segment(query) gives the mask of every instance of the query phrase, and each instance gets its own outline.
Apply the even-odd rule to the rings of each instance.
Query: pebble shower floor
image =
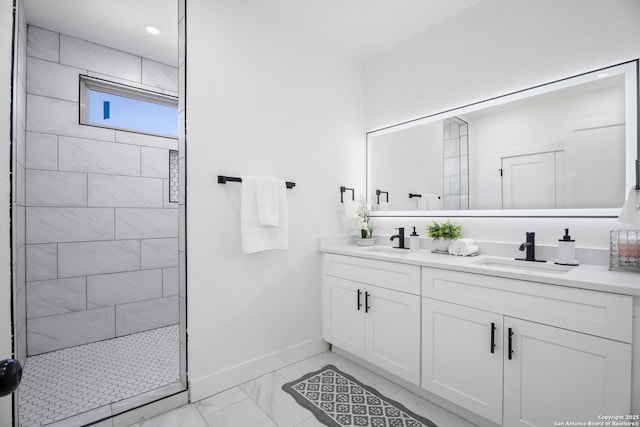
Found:
[[[25,364],[18,400],[20,427],[40,427],[103,406],[126,399],[157,388],[179,381],[179,333],[178,324],[149,331],[29,357]]]

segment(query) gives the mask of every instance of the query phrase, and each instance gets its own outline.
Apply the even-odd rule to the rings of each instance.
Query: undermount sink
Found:
[[[388,246],[379,245],[375,245],[364,249],[368,252],[380,252],[389,254],[402,255],[406,255],[410,253],[411,252],[407,249],[396,248]]]
[[[489,257],[481,259],[472,262],[472,264],[490,267],[528,272],[536,272],[558,274],[565,274],[573,269],[576,266],[559,265],[549,261],[545,262],[536,262],[516,260],[504,258],[497,258]]]

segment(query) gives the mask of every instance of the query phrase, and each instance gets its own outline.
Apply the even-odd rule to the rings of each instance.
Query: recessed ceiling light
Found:
[[[146,26],[145,28],[147,32],[153,35],[158,35],[160,32],[161,31],[157,28],[152,26]]]

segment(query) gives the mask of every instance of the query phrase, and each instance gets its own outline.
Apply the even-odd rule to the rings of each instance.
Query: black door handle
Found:
[[[357,291],[357,308],[358,312],[360,310],[362,306],[361,301],[361,296],[362,292],[359,288]]]
[[[1,361],[0,362],[0,397],[9,395],[17,389],[22,377],[22,368],[19,362],[13,359],[6,359]]]
[[[368,312],[370,308],[369,303],[369,293],[365,291],[365,313],[369,313]]]
[[[513,352],[512,343],[513,332],[512,328],[508,328],[508,359],[511,360],[512,360],[512,356]]]
[[[495,353],[494,352],[496,346],[495,341],[495,335],[496,327],[494,322],[492,322],[491,325],[491,353]]]

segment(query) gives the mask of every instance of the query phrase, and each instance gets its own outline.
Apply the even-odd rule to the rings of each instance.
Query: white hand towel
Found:
[[[431,210],[442,210],[442,201],[438,195],[433,193],[423,193],[421,198],[425,200],[427,207],[426,209]]]
[[[419,196],[421,197],[416,198],[416,210],[428,210],[428,201],[427,194],[429,193],[423,193]]]
[[[640,191],[635,190],[635,185],[630,189],[625,203],[619,215],[618,221],[626,224],[636,226],[640,226]]]
[[[284,180],[272,177],[256,176],[255,180],[257,199],[258,214],[260,225],[277,227],[279,224],[279,205],[280,191],[284,187],[286,188]]]
[[[354,225],[357,214],[357,209],[359,205],[357,202],[350,199],[346,199],[342,202],[344,203],[340,203],[341,229],[344,232],[352,233],[354,229]]]
[[[378,204],[378,211],[388,211],[390,208],[389,202],[383,201]]]
[[[288,249],[288,209],[285,183],[280,179],[281,185],[278,186],[278,222],[277,226],[261,225],[259,217],[257,186],[257,177],[243,176],[242,181],[240,221],[241,223],[241,237],[243,254],[248,254],[266,250],[279,249]]]

